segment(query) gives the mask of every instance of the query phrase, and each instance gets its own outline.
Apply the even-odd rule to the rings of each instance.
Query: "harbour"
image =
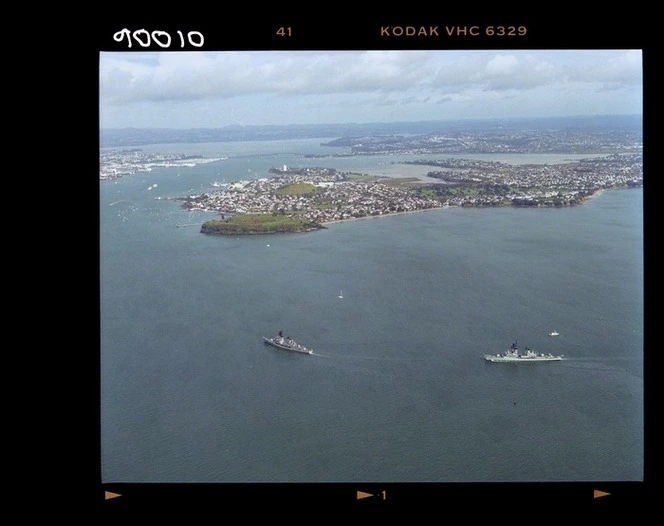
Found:
[[[610,190],[579,206],[561,209],[451,208],[336,224],[316,232],[274,236],[212,237],[179,225],[201,225],[211,213],[184,210],[168,198],[205,191],[222,171],[228,179],[265,174],[271,166],[304,164],[300,154],[265,154],[250,161],[217,151],[224,160],[195,167],[168,167],[100,183],[102,434],[102,473],[105,482],[304,482],[405,481],[410,482],[638,480],[643,476],[643,189]],[[517,336],[539,351],[565,355],[566,360],[543,367],[498,367],[480,358],[499,351]],[[260,339],[281,326],[316,350],[311,357],[272,351]],[[507,446],[515,436],[532,446],[525,455]],[[345,160],[378,169],[378,158]],[[288,150],[310,150],[296,141]],[[158,189],[144,190],[158,181]],[[548,336],[554,326],[559,336]]]

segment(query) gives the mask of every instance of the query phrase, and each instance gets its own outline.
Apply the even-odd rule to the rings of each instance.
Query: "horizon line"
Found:
[[[475,117],[444,119],[405,121],[401,120],[397,121],[340,122],[336,123],[325,122],[321,123],[312,123],[298,124],[294,123],[280,124],[249,124],[245,125],[235,124],[225,125],[213,127],[190,127],[186,128],[170,127],[138,127],[134,126],[116,127],[100,127],[99,130],[176,130],[180,131],[195,130],[246,129],[250,128],[285,127],[337,126],[354,126],[387,125],[409,124],[410,125],[421,124],[489,121],[541,120],[546,119],[568,119],[591,118],[630,117],[636,117],[643,119],[643,112],[639,113],[611,114],[598,114],[555,116],[502,117]]]

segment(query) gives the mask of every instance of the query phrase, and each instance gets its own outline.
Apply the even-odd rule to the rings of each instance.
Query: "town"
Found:
[[[643,162],[641,153],[632,153],[582,159],[576,162],[560,164],[532,164],[514,165],[493,161],[484,161],[454,158],[437,161],[409,161],[404,164],[431,165],[445,170],[430,171],[427,175],[448,184],[430,185],[418,191],[434,195],[440,199],[446,199],[449,206],[499,206],[503,205],[526,206],[565,206],[578,204],[602,189],[643,186]]]
[[[472,129],[467,126],[449,130],[444,133],[433,133],[406,135],[391,134],[351,136],[346,136],[322,143],[322,147],[345,148],[343,152],[324,154],[313,154],[308,157],[347,157],[359,155],[379,155],[394,154],[411,155],[436,154],[519,153],[554,153],[589,154],[634,153],[642,150],[642,133],[637,124],[628,121],[619,126],[608,126],[591,129],[582,126],[557,129],[531,129],[513,128],[507,124],[487,129]]]
[[[511,165],[503,163],[453,159],[437,161],[411,161],[448,169],[430,172],[428,176],[440,179],[442,183],[434,183],[338,172],[330,168],[271,169],[275,177],[236,181],[221,191],[179,198],[185,209],[219,212],[223,217],[239,214],[280,214],[321,224],[330,222],[455,206],[565,206],[579,204],[602,189],[642,186],[642,154],[622,154],[552,165]]]
[[[180,154],[156,153],[146,152],[140,149],[101,149],[100,154],[100,180],[110,180],[142,172],[151,172],[154,167],[193,166],[197,164],[217,161],[222,158],[205,158],[198,156],[192,156]]]
[[[272,169],[279,174],[274,177],[232,183],[223,191],[182,198],[184,208],[192,210],[217,211],[223,216],[237,214],[283,214],[319,224],[356,218],[444,207],[445,203],[437,199],[419,195],[406,186],[389,184],[391,179],[343,173],[327,168],[309,168],[290,170],[286,169]]]

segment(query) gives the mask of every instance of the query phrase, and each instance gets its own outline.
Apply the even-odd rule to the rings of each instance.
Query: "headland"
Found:
[[[643,185],[642,154],[630,153],[596,157],[557,165],[512,165],[504,163],[457,159],[409,162],[435,167],[427,176],[441,180],[435,183],[340,172],[330,168],[270,169],[273,177],[236,181],[220,191],[179,198],[184,209],[217,212],[222,219],[206,222],[200,232],[229,235],[303,232],[316,230],[329,223],[451,207],[490,207],[503,206],[526,207],[561,207],[578,205],[605,189],[636,187]]]

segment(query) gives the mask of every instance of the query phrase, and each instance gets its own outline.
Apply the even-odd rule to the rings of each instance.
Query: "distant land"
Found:
[[[215,212],[221,215],[221,220],[210,220],[202,226],[201,233],[229,235],[306,232],[319,229],[326,223],[412,212],[454,206],[471,207],[504,206],[527,207],[560,207],[581,204],[604,189],[641,187],[643,183],[642,157],[641,153],[623,153],[555,165],[511,165],[499,162],[449,158],[435,161],[423,160],[410,162],[436,167],[428,176],[442,181],[434,184],[351,173],[341,173],[332,168],[319,167],[271,169],[275,177],[235,181],[221,191],[176,198],[185,209]]]
[[[421,135],[470,132],[481,130],[499,130],[504,133],[513,130],[552,131],[559,132],[567,130],[581,133],[584,129],[641,133],[643,124],[642,115],[606,115],[601,116],[550,117],[546,118],[442,120],[436,121],[372,123],[242,126],[236,125],[214,128],[177,129],[173,128],[101,128],[100,133],[100,147],[106,148],[129,147],[152,144],[221,142],[300,139],[318,138],[372,136],[401,134],[408,135]]]

